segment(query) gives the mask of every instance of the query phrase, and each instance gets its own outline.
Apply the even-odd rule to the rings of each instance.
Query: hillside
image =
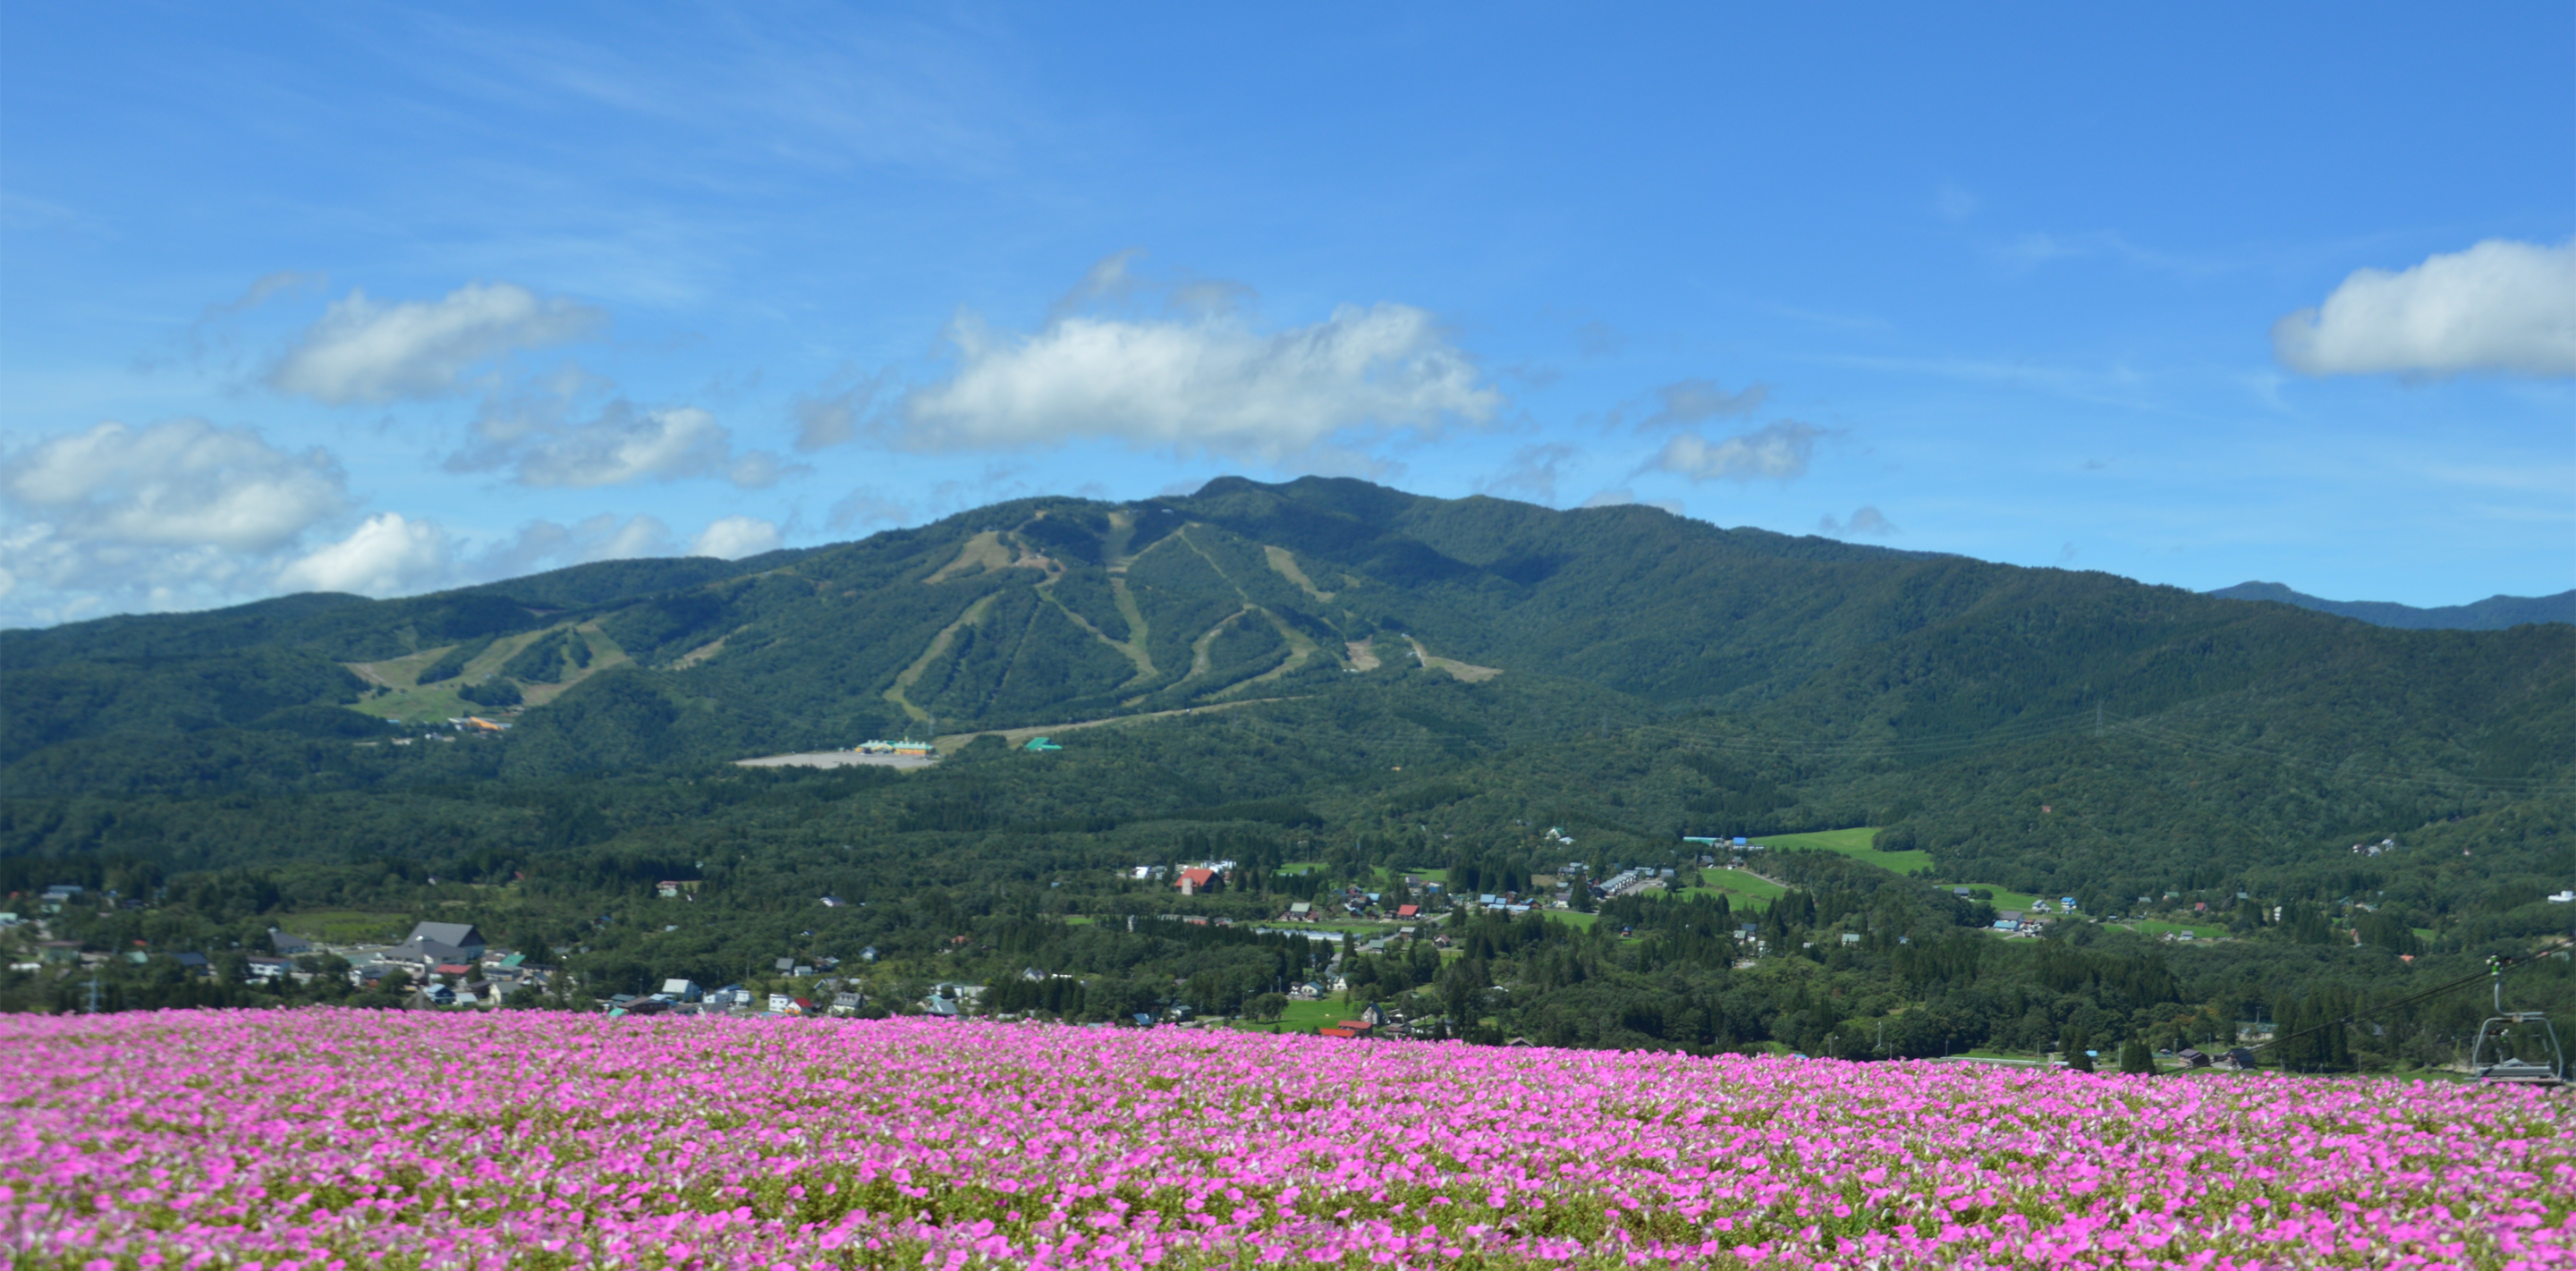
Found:
[[[1371,964],[1369,983],[1439,1001],[1453,1023],[1588,1044],[1811,1045],[1857,1011],[1906,1012],[1908,1054],[2077,1027],[2136,1035],[2188,1004],[2199,1020],[2390,983],[2563,927],[2570,910],[2541,898],[2576,881],[2576,626],[2416,632],[2127,581],[1714,527],[1638,506],[1559,512],[1495,499],[1428,499],[1351,480],[1219,481],[1181,499],[1015,501],[852,543],[748,559],[605,563],[411,600],[300,596],[232,609],[0,633],[0,890],[75,882],[153,901],[64,928],[115,947],[255,940],[268,923],[468,918],[566,956],[593,983],[732,978],[781,956],[881,950],[893,985],[1046,967],[1106,978],[1092,1003],[1237,1005],[1294,970],[1268,953],[1083,924],[1143,912],[1274,919],[1289,903],[1361,892],[1544,892],[1632,867],[1677,870],[1669,901],[1617,897],[1526,929],[1433,905],[1463,935],[1445,953]],[[1921,962],[2013,902],[2067,896],[2117,926],[2076,925],[2098,962],[2052,963],[2007,943],[1987,963]],[[729,761],[907,732],[947,736],[952,756],[928,772],[744,770]],[[1239,862],[1226,892],[1182,904],[1129,867],[1211,857]],[[1831,831],[1805,851],[1704,865],[1684,838]],[[675,877],[706,884],[676,925],[648,886]],[[424,724],[472,709],[515,724],[497,737]],[[2237,939],[2199,950],[2156,943],[2193,923]],[[2429,1056],[2457,1021],[2426,1016],[2408,1044]],[[1035,754],[1003,743],[1052,729],[1063,751]],[[1828,961],[1827,932],[1864,938]],[[1807,948],[1814,976],[1776,956]]]

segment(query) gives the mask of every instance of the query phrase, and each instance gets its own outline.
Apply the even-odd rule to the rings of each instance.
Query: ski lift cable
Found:
[[[2576,948],[2576,937],[2570,937],[2519,958],[2497,956],[2489,969],[2360,1011],[2354,1012],[2296,1032],[2241,1049],[2253,1053],[2332,1028],[2346,1026],[2395,1009],[2447,993],[2469,984],[2499,976],[2506,971],[2520,969],[2554,953]]]

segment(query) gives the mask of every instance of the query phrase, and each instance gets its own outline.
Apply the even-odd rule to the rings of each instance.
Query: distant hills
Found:
[[[2271,601],[2350,618],[2380,626],[2414,630],[2499,630],[2530,623],[2576,623],[2576,589],[2539,597],[2494,596],[2466,605],[2420,608],[2391,602],[2335,601],[2301,593],[2277,582],[2250,581],[2204,594],[2223,599]]]

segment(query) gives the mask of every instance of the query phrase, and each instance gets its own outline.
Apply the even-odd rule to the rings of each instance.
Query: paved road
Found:
[[[737,766],[756,767],[796,766],[827,769],[848,766],[881,766],[902,769],[926,768],[938,762],[934,757],[894,754],[869,754],[852,751],[824,751],[770,756],[735,761]]]

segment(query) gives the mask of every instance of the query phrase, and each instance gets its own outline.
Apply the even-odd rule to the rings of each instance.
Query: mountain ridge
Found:
[[[2274,602],[2355,619],[2384,627],[2414,630],[2498,630],[2531,623],[2576,623],[2576,589],[2540,597],[2521,597],[2499,594],[2465,605],[2422,608],[2392,602],[2334,601],[2302,593],[2276,582],[2250,581],[2202,593],[2222,599]]]

